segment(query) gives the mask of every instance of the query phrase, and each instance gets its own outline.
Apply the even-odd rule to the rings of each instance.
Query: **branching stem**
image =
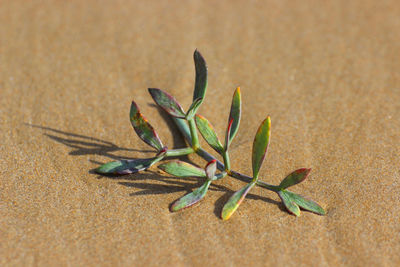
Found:
[[[173,118],[174,121],[178,127],[178,128],[185,138],[190,144],[197,138],[197,145],[198,141],[197,129],[195,125],[191,126],[191,122],[189,120],[189,127],[187,122],[181,119]],[[221,161],[217,160],[217,168],[224,172],[220,173],[227,173],[218,179],[220,179],[228,175],[233,178],[246,182],[250,182],[254,179],[252,177],[242,174],[233,170],[230,170],[230,166],[228,165],[229,171]],[[215,157],[204,150],[198,146],[197,150],[195,150],[196,153],[207,161],[215,160]],[[256,185],[272,191],[277,192],[279,191],[279,187],[264,182],[257,179]],[[194,141],[191,147],[195,147]],[[192,120],[193,125],[195,120]],[[227,156],[228,160],[229,165],[229,159]],[[224,159],[225,162],[225,156]]]

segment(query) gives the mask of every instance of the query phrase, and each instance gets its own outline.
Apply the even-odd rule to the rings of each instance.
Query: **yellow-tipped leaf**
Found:
[[[250,190],[255,184],[255,182],[251,182],[233,194],[224,206],[222,211],[221,218],[224,220],[228,220],[237,209],[247,194]]]

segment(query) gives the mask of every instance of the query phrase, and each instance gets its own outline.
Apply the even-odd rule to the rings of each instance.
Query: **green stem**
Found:
[[[175,157],[187,155],[193,153],[194,153],[194,151],[192,147],[187,147],[185,148],[169,150],[166,152],[165,156],[168,157]]]
[[[198,142],[197,131],[195,131],[195,135],[191,135],[191,128],[189,131],[189,128],[187,124],[184,120],[175,118],[173,118],[174,121],[178,127],[178,128],[185,138],[189,143],[192,143],[192,139],[191,136],[196,136]],[[250,182],[254,179],[253,178],[235,171],[231,170],[229,172],[229,176],[230,176],[236,179],[246,182]],[[256,185],[272,191],[274,192],[278,192],[280,187],[272,185],[259,180],[257,180]],[[194,151],[200,156],[203,158],[208,162],[216,158],[204,150],[200,148]],[[217,168],[223,171],[226,169],[224,164],[218,160],[217,161]],[[224,177],[226,176],[219,178],[220,179]],[[190,121],[189,124],[190,126]]]
[[[249,182],[257,182],[255,183],[259,186],[275,192],[277,192],[280,190],[278,186],[275,186],[264,182],[257,179],[253,179],[253,178],[235,171],[231,171],[230,176],[235,178]]]
[[[197,128],[194,120],[193,118],[189,120],[188,120],[190,132],[192,139],[192,147],[196,152],[200,147],[199,140],[197,132]]]
[[[242,174],[236,171],[231,170],[226,174],[231,177],[248,183],[252,181],[253,179],[252,177]],[[258,180],[255,185],[265,188],[274,192],[278,192],[280,187],[272,185],[262,181]],[[215,159],[216,158],[204,150],[200,148],[196,153],[203,158],[208,162]],[[217,160],[217,168],[223,171],[225,170],[225,166],[221,161]]]
[[[230,164],[230,160],[229,156],[228,151],[223,151],[223,156],[222,154],[223,158],[225,167],[225,172],[226,170],[229,174],[231,168]]]
[[[226,175],[227,177],[227,172],[224,171],[220,173],[215,175],[215,179],[213,180],[218,180],[224,178]]]
[[[279,192],[281,189],[277,186],[271,185],[262,181],[258,180],[257,181],[257,185],[261,187],[265,188],[274,192]]]

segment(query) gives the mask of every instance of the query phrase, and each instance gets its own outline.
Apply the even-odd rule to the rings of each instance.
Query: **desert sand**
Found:
[[[11,266],[400,266],[400,5],[398,1],[107,1],[9,1],[0,2],[0,170],[0,266]],[[94,174],[93,169],[111,160],[152,156],[154,151],[137,137],[129,122],[129,105],[133,98],[166,145],[178,148],[187,145],[167,115],[154,105],[146,88],[155,87],[168,91],[187,109],[191,104],[194,79],[193,51],[197,48],[206,59],[209,71],[207,97],[198,112],[210,119],[221,139],[225,133],[232,94],[237,86],[241,87],[243,106],[241,125],[230,152],[233,169],[251,176],[251,147],[258,125],[269,114],[272,121],[272,134],[268,155],[259,175],[261,180],[277,185],[289,172],[302,167],[313,168],[308,180],[290,189],[320,203],[328,211],[324,217],[303,211],[299,218],[286,212],[278,195],[256,186],[228,222],[220,219],[221,206],[245,183],[228,177],[214,183],[204,200],[194,207],[173,214],[168,209],[172,202],[200,185],[202,180],[191,178],[175,178],[162,172],[155,166],[139,174],[110,177]],[[203,167],[206,162],[194,154],[185,159]]]

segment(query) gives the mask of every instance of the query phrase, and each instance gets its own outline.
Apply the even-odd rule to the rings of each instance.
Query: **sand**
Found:
[[[378,266],[400,266],[400,160],[400,6],[398,1],[164,1],[20,1],[0,2],[0,140],[0,266]],[[274,185],[296,168],[308,167],[313,169],[308,179],[291,190],[316,200],[328,211],[326,217],[303,211],[299,218],[288,214],[276,194],[258,187],[254,188],[230,220],[222,221],[219,217],[223,205],[232,193],[245,184],[229,177],[215,183],[200,204],[183,212],[171,213],[168,208],[172,202],[200,185],[202,179],[170,177],[154,167],[143,173],[119,177],[107,177],[93,173],[93,169],[110,160],[153,156],[153,151],[136,136],[129,122],[129,105],[133,98],[168,147],[184,147],[185,143],[170,119],[153,104],[146,88],[157,87],[172,93],[187,110],[191,102],[194,77],[193,52],[197,47],[209,65],[209,86],[206,98],[199,112],[211,121],[220,137],[224,136],[233,90],[241,85],[243,104],[241,127],[231,146],[232,168],[246,174],[251,174],[251,146],[257,127],[268,114],[272,118],[272,135],[268,154],[259,178]],[[206,162],[194,154],[187,159],[203,167]]]

